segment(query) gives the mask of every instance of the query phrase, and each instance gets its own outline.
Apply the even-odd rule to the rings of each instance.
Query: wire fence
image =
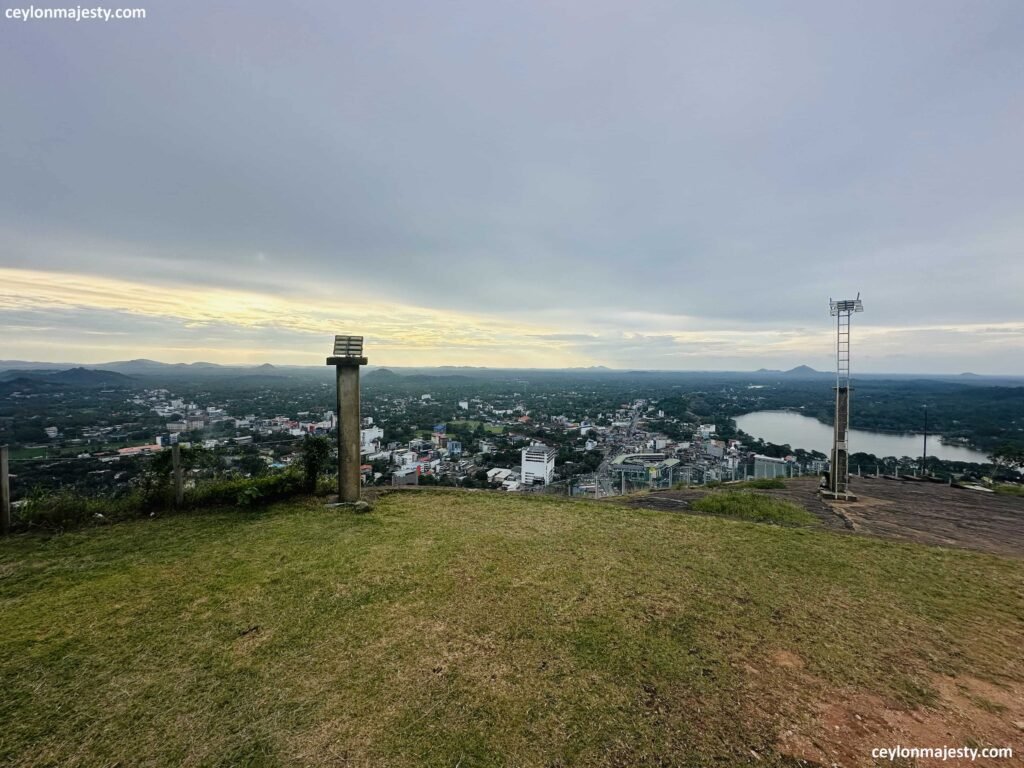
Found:
[[[8,448],[2,447],[0,519],[6,531],[10,529],[11,509],[29,497],[51,492],[75,492],[92,499],[124,496],[160,481],[160,477],[169,478],[175,506],[183,505],[187,488],[193,497],[202,497],[204,487],[233,482],[240,485],[247,479],[265,478],[268,488],[284,475],[295,476],[293,469],[298,463],[280,454],[273,458],[286,461],[267,461],[266,449],[301,448],[307,434],[280,439],[250,440],[239,443],[229,439],[205,446],[200,442],[166,445],[145,450],[130,450],[141,446],[107,447],[103,450],[78,455],[34,456],[11,456]],[[936,458],[930,458],[926,468],[918,459],[887,457],[888,461],[850,465],[850,477],[922,480],[956,485],[963,478],[962,467],[950,466]],[[689,484],[764,479],[752,465],[711,473],[696,469],[696,478],[686,468],[672,480]],[[521,488],[529,492],[565,495],[581,494],[581,477],[560,480],[542,488]],[[789,463],[776,478],[818,474],[825,468]],[[620,478],[611,477],[607,482],[592,482],[596,495],[616,495],[623,492]],[[988,468],[983,465],[975,465],[968,473],[967,482],[977,481]],[[77,464],[90,469],[82,472],[60,471],[46,472],[49,467],[71,467]],[[265,465],[243,466],[245,457],[264,459]],[[629,482],[629,489],[653,487],[650,482]],[[329,454],[322,477],[328,477],[334,462]],[[124,474],[113,467],[103,467],[111,464],[124,466]],[[671,487],[671,481],[655,483],[657,487]],[[153,466],[158,459],[163,464]]]
[[[203,484],[282,474],[297,463],[287,459],[282,463],[267,458],[265,449],[300,448],[305,440],[303,436],[238,443],[229,440],[205,447],[200,442],[165,445],[145,450],[130,450],[139,446],[106,449],[73,456],[12,456],[9,447],[0,447],[4,461],[2,485],[4,504],[7,509],[43,494],[75,492],[87,498],[117,497],[167,482],[173,490],[175,504],[180,505],[188,488]],[[262,464],[244,466],[246,457],[266,462]]]
[[[166,450],[172,450],[175,445],[184,445],[182,442],[161,447],[155,450],[137,452],[128,454],[110,452],[135,448],[139,446],[131,446],[75,456],[49,456],[9,457],[9,463],[14,464],[21,464],[86,461],[110,461],[124,458],[141,459],[156,457]],[[208,448],[202,445],[193,443],[187,446],[191,449],[213,450],[217,448],[246,448],[250,447],[259,448],[280,445],[301,445],[305,435],[288,440],[283,440],[236,443],[227,442]]]
[[[142,452],[119,454],[107,450],[90,455],[12,458],[8,446],[0,446],[0,525],[5,533],[15,530],[59,530],[84,524],[158,514],[165,511],[214,507],[248,507],[290,498],[298,494],[327,492],[331,483],[332,451],[328,450],[313,469],[306,458],[268,457],[265,448],[301,447],[304,435],[289,438],[238,444],[225,443],[212,447],[181,443]],[[71,468],[75,463],[83,467],[79,472]],[[245,458],[256,460],[246,467]]]

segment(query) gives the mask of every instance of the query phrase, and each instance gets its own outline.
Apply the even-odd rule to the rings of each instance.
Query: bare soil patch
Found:
[[[1014,681],[999,685],[970,677],[937,677],[933,683],[937,696],[934,705],[915,709],[908,709],[881,696],[860,690],[828,689],[806,674],[789,665],[793,682],[808,701],[803,711],[812,713],[780,732],[777,747],[780,754],[805,765],[850,767],[884,765],[912,765],[923,768],[954,765],[1011,766],[1024,764],[1024,731],[1020,725],[1024,712],[1024,685]],[[921,758],[909,762],[872,758],[872,750],[898,746],[923,748],[1010,747],[1015,755],[1011,758],[966,760],[962,761]]]
[[[818,494],[818,482],[815,477],[789,479],[784,489],[755,490],[751,492],[778,497],[796,503],[816,516],[826,528],[877,536],[896,540],[968,549],[1015,557],[1024,557],[1024,498],[960,489],[932,482],[855,476],[851,480],[852,491],[858,495],[857,502],[825,502]],[[615,501],[631,506],[681,512],[689,511],[689,503],[711,491],[695,488],[653,492]]]

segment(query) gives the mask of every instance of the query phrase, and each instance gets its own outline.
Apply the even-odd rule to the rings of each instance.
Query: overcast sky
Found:
[[[828,298],[863,294],[866,311],[854,320],[854,371],[1024,373],[1024,4],[1019,0],[846,2],[479,2],[270,3],[177,0],[147,3],[145,21],[15,21],[0,17],[0,358],[92,362],[143,356],[168,361],[322,363],[335,332],[366,334],[370,363],[736,369],[833,365]]]

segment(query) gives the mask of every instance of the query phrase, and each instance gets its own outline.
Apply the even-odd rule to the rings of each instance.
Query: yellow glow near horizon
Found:
[[[560,329],[493,319],[465,313],[391,303],[328,301],[317,295],[299,300],[232,289],[171,285],[152,285],[113,278],[31,270],[0,268],[0,310],[36,311],[45,309],[114,311],[132,316],[173,319],[189,330],[228,326],[239,331],[281,330],[310,337],[298,347],[240,349],[234,340],[223,345],[178,347],[155,344],[165,359],[179,359],[242,362],[271,358],[314,364],[324,355],[324,339],[349,329],[358,329],[377,349],[380,364],[437,365],[440,350],[447,365],[521,365],[548,366],[593,364],[588,359],[575,355],[562,344],[544,338]],[[110,353],[154,356],[154,346],[139,347],[124,338],[112,342],[87,345],[107,359]],[[47,341],[35,339],[32,346],[49,345]]]
[[[694,319],[664,314],[607,311],[623,328],[602,332],[586,327],[586,319],[573,320],[574,327],[411,305],[394,302],[338,301],[314,290],[291,297],[235,289],[177,284],[160,284],[80,274],[0,267],[0,330],[0,357],[41,358],[94,363],[129,357],[155,357],[168,362],[209,362],[319,364],[334,333],[357,332],[366,336],[374,364],[400,366],[467,365],[497,367],[566,367],[600,365],[675,369],[718,359],[768,362],[777,358],[795,361],[832,359],[835,333],[827,322],[812,332],[789,329],[684,329]],[[966,326],[928,326],[897,328],[860,326],[855,336],[878,360],[913,348],[925,337],[933,348],[949,348],[950,355],[982,343],[1019,347],[1024,328],[1023,323],[991,323]],[[99,311],[125,314],[125,330],[74,329],[80,336],[70,349],[65,328],[49,328],[35,321],[5,326],[4,313],[41,316],[53,311]],[[131,317],[161,320],[173,327],[165,336],[147,336],[130,326]]]

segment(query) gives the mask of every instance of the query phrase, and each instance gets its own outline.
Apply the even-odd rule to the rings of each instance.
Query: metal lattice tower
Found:
[[[851,313],[863,312],[863,306],[858,292],[857,299],[848,300],[830,300],[830,314],[836,318],[837,335],[836,340],[836,403],[834,427],[834,443],[830,462],[829,491],[834,498],[851,498],[849,491],[849,450],[848,439],[850,416],[850,329]]]

